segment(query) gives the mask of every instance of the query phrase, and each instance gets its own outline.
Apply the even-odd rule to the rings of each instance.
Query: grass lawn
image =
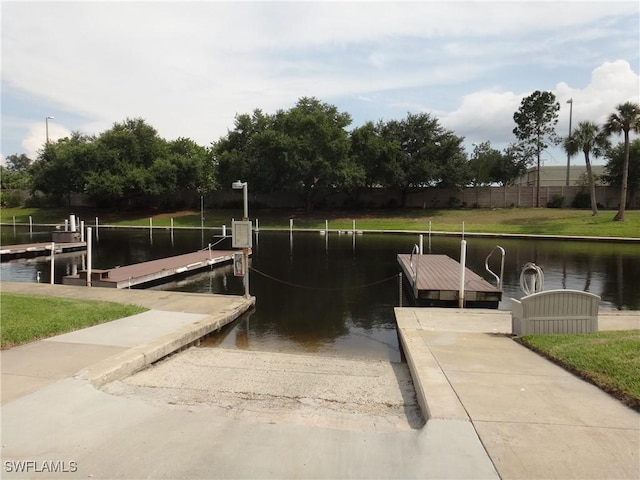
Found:
[[[627,331],[603,331],[589,334],[573,335],[531,335],[516,338],[519,342],[607,392],[635,410],[640,411],[640,330],[629,330]]]
[[[294,228],[325,229],[325,220],[329,220],[329,229],[351,229],[355,219],[357,230],[428,231],[430,220],[434,232],[461,232],[463,221],[466,232],[544,235],[563,235],[636,238],[640,237],[640,210],[626,211],[624,222],[613,222],[614,211],[601,211],[599,216],[593,217],[590,210],[535,208],[508,208],[504,209],[391,209],[346,211],[342,210],[319,210],[311,214],[296,210],[250,210],[251,219],[257,218],[261,228],[289,228],[289,219],[294,218]],[[75,209],[75,213],[89,225],[94,225],[97,216],[101,225],[138,226],[149,227],[149,218],[153,219],[153,227],[168,227],[174,219],[174,226],[200,228],[201,220],[199,211],[153,212],[111,212]],[[67,209],[45,209],[5,208],[0,211],[0,222],[11,224],[15,215],[17,223],[28,223],[30,215],[34,223],[48,223],[63,224],[71,211]],[[210,228],[219,228],[223,224],[230,226],[232,218],[242,218],[242,209],[204,210],[204,226]]]
[[[108,302],[86,301],[14,294],[0,293],[0,302],[1,312],[0,328],[1,348],[3,349],[109,321],[143,312],[148,309],[142,307]]]

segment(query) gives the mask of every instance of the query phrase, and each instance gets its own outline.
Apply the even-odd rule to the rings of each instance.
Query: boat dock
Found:
[[[176,276],[188,274],[233,262],[233,255],[237,250],[204,250],[175,256],[151,261],[108,269],[91,269],[91,285],[97,287],[120,288],[129,288],[149,283],[162,281]],[[68,285],[78,285],[83,286],[87,284],[87,271],[84,270],[75,275],[64,276],[62,283]]]
[[[457,307],[459,301],[460,279],[461,265],[455,260],[445,255],[398,254],[397,258],[404,275],[405,283],[409,288],[417,305],[443,307],[450,306]],[[497,308],[502,296],[501,290],[485,280],[477,274],[465,267],[464,302],[466,307]]]
[[[11,259],[28,257],[47,256],[51,254],[52,242],[39,242],[37,243],[10,245],[5,245],[0,248],[0,259],[3,261]],[[63,243],[54,243],[55,254],[66,253],[76,251],[86,250],[87,246],[86,242],[67,242]]]

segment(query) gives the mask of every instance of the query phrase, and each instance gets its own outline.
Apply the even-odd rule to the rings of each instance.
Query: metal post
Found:
[[[55,251],[55,244],[53,241],[51,244],[51,255],[50,276],[50,284],[54,285],[55,281]]]
[[[466,241],[462,239],[461,244],[460,265],[461,263],[460,272],[460,278],[459,295],[458,308],[464,308],[465,271],[466,257]]]
[[[92,231],[91,227],[87,227],[87,232],[86,236],[87,240],[87,274],[86,287],[92,287],[91,281],[92,269]]]

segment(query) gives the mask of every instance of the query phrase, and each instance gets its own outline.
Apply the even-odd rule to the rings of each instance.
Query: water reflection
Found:
[[[419,240],[417,235],[408,235],[299,232],[262,232],[254,238],[251,279],[251,294],[257,297],[255,312],[235,324],[220,337],[208,342],[234,348],[313,352],[330,355],[346,354],[395,360],[399,358],[392,308],[399,304],[399,291],[397,253],[408,253]],[[484,271],[484,259],[497,243],[506,249],[503,309],[510,309],[508,297],[521,298],[520,273],[525,263],[534,262],[544,270],[545,289],[566,288],[589,291],[602,296],[602,309],[640,310],[640,245],[636,244],[499,239],[478,239],[467,236],[467,266],[492,282],[491,276]],[[93,268],[109,268],[195,251],[220,231],[181,230],[109,229],[102,227],[94,233]],[[234,277],[231,265],[154,288],[193,292],[242,295],[243,291],[242,277]],[[1,264],[0,278],[28,282],[50,282],[50,264],[46,257]],[[29,231],[19,227],[2,229],[2,244],[50,241],[51,229]],[[62,277],[86,267],[86,257],[79,252],[56,256],[55,281],[61,284]],[[430,242],[432,253],[445,254],[457,259],[460,253],[460,237],[424,237],[425,252]]]

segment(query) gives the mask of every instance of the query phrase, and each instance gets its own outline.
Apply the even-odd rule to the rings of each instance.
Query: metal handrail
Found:
[[[492,250],[486,258],[485,261],[485,269],[497,280],[498,287],[501,292],[503,289],[503,281],[504,265],[505,251],[503,247],[496,245]],[[501,259],[500,276],[496,275],[489,267],[488,263],[490,258],[496,250],[499,250],[501,254]]]
[[[410,267],[412,270],[414,274],[414,286],[417,282],[418,270],[418,262],[414,266],[413,259],[413,255],[415,254],[419,254],[419,249],[418,245],[414,244],[410,257]]]

